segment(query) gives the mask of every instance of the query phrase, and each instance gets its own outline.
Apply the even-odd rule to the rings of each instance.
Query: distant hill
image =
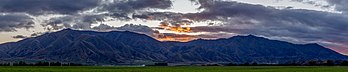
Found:
[[[121,32],[117,31],[107,32],[81,31],[68,29],[52,33],[48,33],[34,38],[29,38],[16,42],[1,44],[0,47],[0,60],[5,61],[21,60],[36,61],[50,61],[73,62],[91,64],[113,64],[157,62],[187,63],[208,63],[227,62],[242,63],[247,62],[270,63],[282,63],[298,61],[315,60],[324,60],[329,59],[336,60],[347,59],[347,56],[342,55],[334,51],[317,44],[294,44],[286,42],[268,39],[251,35],[247,36],[235,36],[227,39],[207,40],[200,39],[188,42],[160,42],[146,35],[125,31]]]

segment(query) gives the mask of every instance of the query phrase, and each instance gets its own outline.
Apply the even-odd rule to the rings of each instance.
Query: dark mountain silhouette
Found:
[[[81,31],[67,29],[57,32],[44,34],[40,36],[32,38],[28,38],[17,42],[7,43],[0,45],[0,56],[1,60],[6,61],[20,60],[41,61],[43,60],[48,61],[75,62],[79,63],[96,64],[115,64],[126,63],[149,62],[163,62],[186,63],[206,63],[227,62],[242,63],[247,62],[270,63],[282,63],[295,61],[318,60],[322,60],[331,59],[336,60],[347,59],[347,57],[317,44],[294,44],[286,42],[268,39],[251,35],[247,36],[237,36],[225,39],[207,40],[200,39],[184,43],[180,42],[161,42],[143,34],[141,34],[125,31],[121,32],[117,31],[107,32]]]

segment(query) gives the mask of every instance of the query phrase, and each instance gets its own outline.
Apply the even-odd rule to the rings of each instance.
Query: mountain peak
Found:
[[[250,34],[248,35],[246,36],[248,37],[257,37],[257,36]]]
[[[247,36],[243,35],[240,35],[234,36],[228,39],[240,38],[247,39],[265,39],[270,40],[266,38],[253,35],[249,34],[251,35],[245,35]]]
[[[47,35],[40,36],[30,39],[26,39],[21,41],[8,44],[4,44],[0,45],[0,50],[9,55],[9,56],[4,58],[12,59],[16,59],[20,58],[24,60],[38,60],[61,61],[77,62],[81,63],[102,64],[132,63],[135,63],[131,61],[143,61],[183,63],[198,62],[205,62],[209,63],[214,62],[234,62],[239,63],[252,62],[269,63],[267,62],[276,63],[284,63],[290,61],[303,61],[315,59],[346,59],[347,57],[316,44],[302,45],[289,43],[281,41],[273,41],[266,38],[260,37],[253,35],[235,36],[228,39],[207,40],[199,39],[195,41],[185,42],[160,42],[146,35],[127,31],[96,32],[94,31],[81,31],[68,28],[58,32],[50,33]]]

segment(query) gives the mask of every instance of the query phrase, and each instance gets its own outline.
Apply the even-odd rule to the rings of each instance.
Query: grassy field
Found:
[[[243,67],[243,66],[223,67],[209,67],[191,66],[171,67],[96,67],[92,66],[74,67],[31,67],[27,66],[29,67],[0,67],[0,72],[82,72],[131,72],[346,72],[348,71],[348,67],[333,66],[331,67],[318,67],[292,66],[252,66],[248,67],[248,66]]]

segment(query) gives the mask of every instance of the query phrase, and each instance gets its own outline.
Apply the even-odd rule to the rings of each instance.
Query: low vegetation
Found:
[[[141,64],[128,64],[116,65],[110,64],[112,65],[90,64],[70,63],[54,62],[38,61],[40,62],[27,62],[23,61],[13,62],[7,62],[0,63],[0,66],[140,66],[138,65],[143,66],[348,66],[348,61],[346,60],[308,60],[310,61],[305,61],[291,62],[279,64],[275,63],[259,63],[255,62],[237,63],[230,62],[232,63],[200,63],[184,64],[166,63]]]
[[[0,72],[344,72],[348,71],[348,61],[332,61],[334,60],[318,61],[312,60],[306,62],[302,64],[295,64],[297,63],[291,64],[259,64],[255,62],[251,63],[237,64],[232,63],[218,64],[194,64],[183,66],[171,66],[167,63],[155,63],[154,65],[138,66],[133,65],[115,66],[111,65],[99,66],[85,65],[73,63],[48,62],[44,62],[28,63],[21,61],[13,63],[6,63],[0,64]]]
[[[0,66],[0,71],[3,72],[344,72],[348,71],[348,67],[340,66],[160,66],[140,67],[113,67],[93,66]]]

